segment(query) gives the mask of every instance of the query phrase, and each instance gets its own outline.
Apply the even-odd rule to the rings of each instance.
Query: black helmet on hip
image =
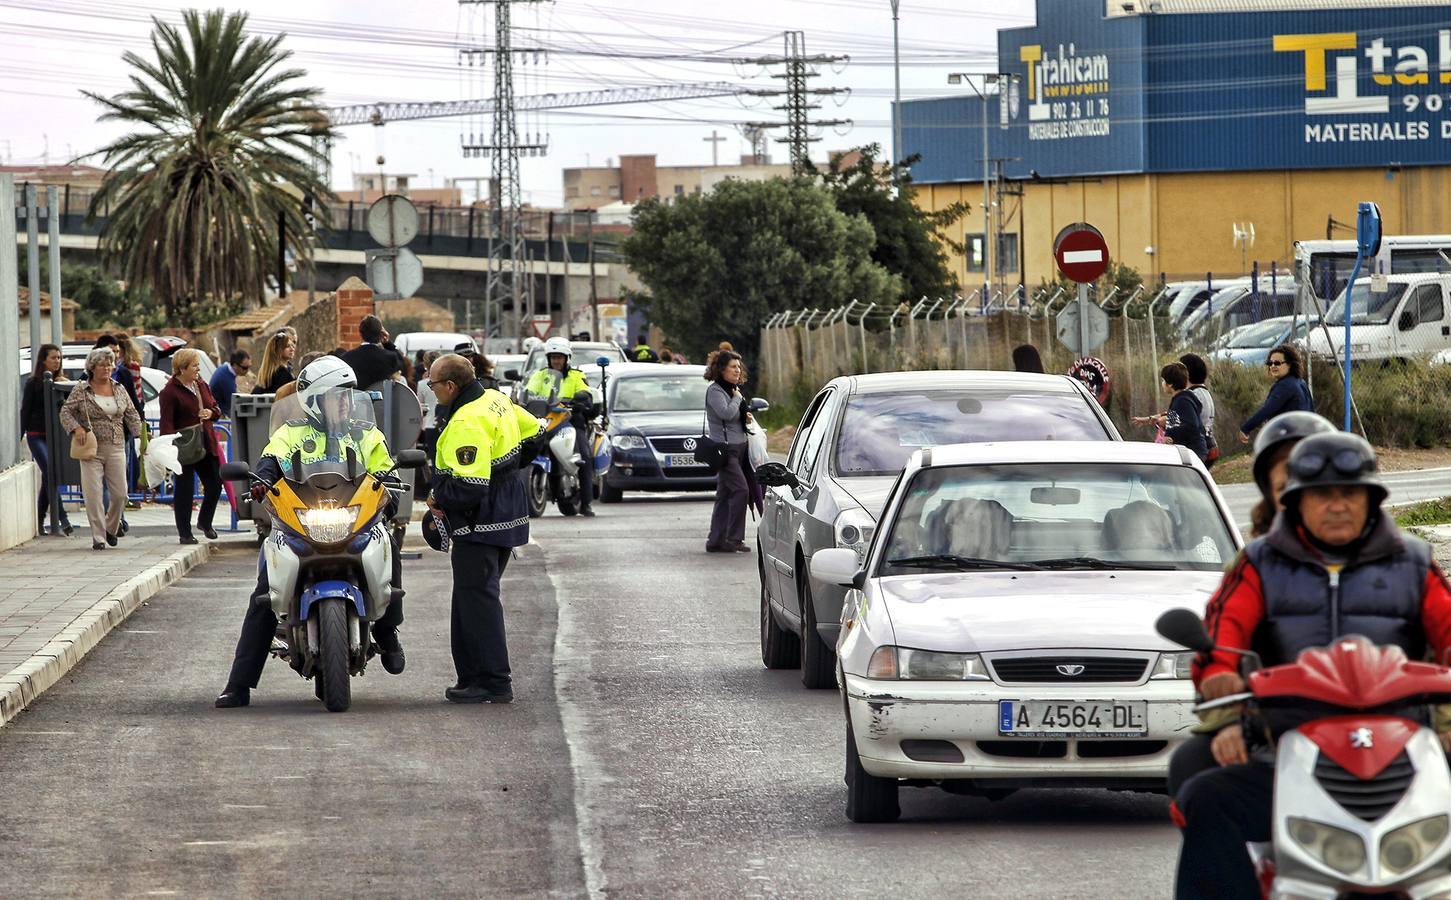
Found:
[[[430,512],[426,512],[420,524],[421,530],[425,541],[431,549],[443,552],[449,552],[451,543],[449,528],[446,517],[437,516]]]
[[[1305,411],[1292,411],[1277,416],[1262,427],[1256,436],[1253,447],[1253,476],[1262,493],[1268,492],[1270,462],[1274,449],[1287,442],[1300,440],[1316,434],[1335,432],[1335,428],[1328,420],[1316,413]]]
[[[1307,488],[1340,486],[1368,488],[1372,507],[1379,506],[1388,493],[1378,473],[1378,465],[1374,450],[1366,440],[1352,433],[1331,432],[1303,438],[1292,451],[1287,464],[1289,476],[1280,500],[1287,507],[1298,502],[1298,494]]]

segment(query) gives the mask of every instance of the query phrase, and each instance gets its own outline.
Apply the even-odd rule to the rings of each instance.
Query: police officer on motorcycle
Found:
[[[348,431],[338,434],[337,424],[350,422],[347,409],[326,409],[325,404],[350,404],[349,392],[357,387],[353,368],[331,355],[310,363],[298,376],[296,397],[305,417],[286,422],[273,432],[256,468],[252,494],[254,502],[262,502],[269,485],[288,475],[297,460],[344,459],[350,451],[373,473],[389,484],[401,485],[401,481],[389,473],[395,467],[382,433],[370,422],[351,421]],[[265,665],[278,624],[269,599],[269,587],[265,562],[259,553],[258,580],[251,597],[226,686],[214,703],[219,709],[247,706]],[[371,631],[385,670],[394,675],[402,673],[407,661],[396,631],[403,620],[400,552],[394,544],[392,577],[393,595],[384,615],[372,624]],[[391,494],[384,514],[389,519],[396,512],[397,500]]]
[[[1374,449],[1357,435],[1334,432],[1310,435],[1299,442],[1288,459],[1289,478],[1280,498],[1283,506],[1269,533],[1252,541],[1238,557],[1207,606],[1204,624],[1217,646],[1257,651],[1265,667],[1291,662],[1305,649],[1325,646],[1345,635],[1361,634],[1377,644],[1400,646],[1410,659],[1442,661],[1451,641],[1451,588],[1424,541],[1400,532],[1392,518],[1380,509],[1387,492],[1378,475]],[[1217,732],[1211,748],[1218,766],[1188,779],[1174,800],[1184,835],[1175,887],[1178,898],[1260,898],[1260,891],[1245,843],[1270,840],[1274,766],[1250,755],[1244,727],[1236,717]],[[1201,697],[1209,701],[1245,690],[1238,655],[1222,650],[1198,658],[1192,673]],[[1436,722],[1444,746],[1451,748],[1451,723]]]
[[[562,337],[553,337],[544,343],[547,368],[537,371],[528,381],[525,388],[527,396],[571,401],[571,423],[575,431],[575,451],[581,459],[578,476],[580,485],[580,515],[588,517],[596,516],[592,509],[594,482],[594,454],[588,425],[599,412],[582,371],[570,366],[572,351],[570,342]]]

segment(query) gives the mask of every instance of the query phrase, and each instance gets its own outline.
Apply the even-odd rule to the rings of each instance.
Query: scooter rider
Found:
[[[589,422],[599,413],[582,370],[570,367],[572,352],[570,342],[562,337],[553,337],[544,343],[547,367],[533,374],[525,386],[527,396],[572,401],[571,425],[575,428],[575,450],[581,461],[578,472],[580,488],[580,515],[590,517],[596,515],[592,509],[594,480],[593,449],[590,445]]]
[[[1409,658],[1441,661],[1451,642],[1451,588],[1425,542],[1402,533],[1380,507],[1387,493],[1379,477],[1373,448],[1357,435],[1336,432],[1311,435],[1300,441],[1288,459],[1289,479],[1280,498],[1284,507],[1267,535],[1251,541],[1235,562],[1206,608],[1206,628],[1218,646],[1257,651],[1265,667],[1291,662],[1306,648],[1325,646],[1344,635],[1362,634],[1376,644],[1401,646]],[[1180,790],[1174,804],[1184,834],[1175,889],[1178,898],[1260,898],[1260,891],[1245,843],[1270,839],[1274,766],[1250,758],[1242,726],[1237,720],[1218,731],[1211,748],[1218,767],[1192,777]],[[1201,696],[1207,701],[1245,690],[1237,654],[1220,651],[1196,659],[1193,675]],[[1437,722],[1443,745],[1451,749],[1451,722]]]
[[[258,480],[251,489],[254,502],[261,502],[269,485],[288,475],[297,457],[306,462],[344,457],[351,450],[371,472],[391,483],[402,484],[394,475],[383,475],[394,467],[383,433],[370,423],[359,433],[356,427],[340,435],[330,425],[350,418],[322,408],[325,402],[346,402],[334,392],[356,389],[356,376],[349,365],[330,355],[307,365],[298,377],[297,399],[304,412],[304,419],[287,422],[274,431],[254,472]],[[265,664],[278,623],[269,600],[269,586],[264,558],[259,553],[258,580],[249,603],[228,681],[214,705],[219,708],[247,707]],[[407,661],[396,631],[403,620],[400,552],[395,542],[392,555],[393,595],[385,614],[370,627],[385,670],[391,674],[401,674]],[[384,517],[390,519],[396,510],[397,500],[390,494]]]

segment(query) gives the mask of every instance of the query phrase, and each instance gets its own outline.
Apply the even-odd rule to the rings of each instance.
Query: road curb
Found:
[[[176,552],[119,585],[69,624],[51,641],[22,664],[0,678],[0,727],[9,722],[70,670],[113,629],[120,624],[142,604],[209,559],[217,544],[203,543]]]

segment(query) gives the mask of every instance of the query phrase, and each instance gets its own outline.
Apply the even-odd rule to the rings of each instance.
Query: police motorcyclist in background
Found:
[[[533,373],[525,387],[526,396],[552,400],[556,398],[570,402],[572,409],[570,421],[575,430],[575,450],[580,458],[578,473],[580,488],[580,515],[593,518],[594,456],[588,425],[599,412],[582,371],[570,366],[572,352],[570,342],[561,336],[545,341],[544,349],[548,367]]]
[[[1292,662],[1306,648],[1323,647],[1342,636],[1359,633],[1379,645],[1400,646],[1409,658],[1442,661],[1451,641],[1451,588],[1424,541],[1400,532],[1392,518],[1380,509],[1387,492],[1379,477],[1373,448],[1357,435],[1334,432],[1303,437],[1288,458],[1289,479],[1281,496],[1283,507],[1268,534],[1252,541],[1238,557],[1207,606],[1204,623],[1217,646],[1257,651],[1266,667]],[[1270,840],[1274,765],[1250,759],[1243,728],[1238,717],[1218,730],[1211,748],[1218,767],[1200,773],[1185,783],[1174,800],[1184,832],[1175,890],[1178,898],[1260,898],[1260,891],[1245,843]],[[1201,697],[1209,701],[1245,690],[1238,668],[1239,656],[1224,650],[1199,656],[1192,672]],[[1437,722],[1443,745],[1451,749],[1451,722]],[[1282,731],[1284,722],[1275,721],[1272,730]]]
[[[324,403],[349,404],[357,380],[351,366],[330,355],[307,365],[298,376],[296,396],[305,418],[287,421],[273,432],[254,472],[257,480],[252,487],[253,502],[261,503],[269,485],[291,474],[295,461],[344,460],[350,450],[365,467],[388,484],[401,486],[401,481],[391,473],[394,463],[382,432],[370,421],[353,420],[347,409],[324,409]],[[271,605],[265,558],[259,553],[258,580],[249,603],[227,684],[215,703],[218,708],[248,706],[250,689],[256,687],[271,647],[278,623]],[[401,674],[407,661],[396,631],[403,620],[400,548],[394,543],[392,558],[393,595],[384,615],[371,625],[371,634],[378,647],[384,669],[391,674]],[[399,502],[390,490],[384,517],[391,520]],[[339,424],[349,426],[339,433]]]
[[[647,363],[660,361],[660,356],[650,347],[647,334],[643,334],[638,335],[637,344],[631,351],[631,359],[636,362],[642,362]]]

